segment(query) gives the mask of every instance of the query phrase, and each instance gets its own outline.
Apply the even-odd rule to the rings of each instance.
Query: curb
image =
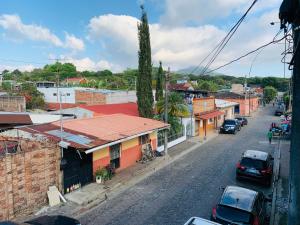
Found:
[[[277,160],[275,161],[274,176],[273,186],[272,201],[272,205],[270,219],[270,225],[276,225],[275,220],[276,203],[277,197],[277,192],[279,177],[280,167],[281,149],[281,139],[280,137],[278,144],[277,150],[275,153],[276,156],[273,158]]]

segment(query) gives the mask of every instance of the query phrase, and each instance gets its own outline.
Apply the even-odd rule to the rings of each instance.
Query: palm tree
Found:
[[[169,133],[176,133],[180,131],[183,125],[179,122],[179,118],[186,117],[190,115],[190,113],[188,107],[183,98],[181,95],[175,92],[171,92],[168,97],[168,122],[171,126],[171,132]],[[156,105],[156,109],[157,115],[155,116],[158,120],[163,118],[165,108],[164,107],[165,102],[163,98],[158,101]]]

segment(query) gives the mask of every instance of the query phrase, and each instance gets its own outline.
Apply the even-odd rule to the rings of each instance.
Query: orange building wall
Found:
[[[246,102],[245,99],[225,99],[225,100],[239,103],[240,111],[239,115],[249,115],[249,99],[246,99]],[[250,101],[250,113],[251,113],[257,110],[259,106],[259,103],[258,98],[251,98]]]
[[[141,150],[141,146],[139,143],[139,137],[137,137],[130,140],[125,141],[121,143],[120,162],[120,167],[116,170],[119,171],[135,164],[137,162],[136,161],[140,160],[142,155]],[[109,146],[107,148],[99,150],[95,152],[93,152],[93,170],[94,174],[95,172],[99,167],[101,168],[107,166],[110,162]],[[157,132],[152,132],[154,133],[149,134],[151,141],[153,150],[157,150]]]
[[[93,152],[93,173],[95,173],[97,169],[102,168],[108,165],[110,162],[109,147],[106,147],[106,148],[98,150],[98,151]]]
[[[208,97],[206,98],[198,98],[193,100],[193,110],[194,114],[198,114],[200,113],[207,112],[215,110],[215,98],[213,97]]]

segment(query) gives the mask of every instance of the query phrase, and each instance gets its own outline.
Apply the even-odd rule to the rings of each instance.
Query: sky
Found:
[[[210,53],[251,4],[253,0],[118,0],[42,0],[1,0],[0,15],[0,71],[18,69],[24,71],[29,71],[57,61],[74,63],[79,71],[90,70],[96,71],[108,69],[114,72],[119,72],[129,68],[137,68],[138,60],[138,46],[137,25],[141,16],[140,4],[144,4],[149,22],[153,65],[157,66],[161,60],[164,67],[174,71],[198,65],[206,55]],[[210,67],[212,69],[224,64],[272,40],[279,30],[279,23],[271,27],[270,22],[278,22],[278,10],[282,0],[259,0],[233,37],[220,55]],[[254,54],[238,62],[217,71],[228,75],[239,76],[249,75],[250,68],[252,63],[251,76],[274,76],[283,77],[284,69],[281,61],[284,44],[274,44],[261,51],[258,55]],[[277,38],[283,37],[282,32]]]

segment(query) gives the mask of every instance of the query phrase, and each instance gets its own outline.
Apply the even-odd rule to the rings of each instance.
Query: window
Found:
[[[57,93],[53,93],[53,96],[57,96]]]
[[[110,163],[113,168],[119,168],[120,166],[120,144],[115,144],[117,145],[110,146]]]
[[[149,139],[149,135],[147,134],[145,135],[143,135],[139,137],[140,146],[141,145],[146,144],[147,143]]]
[[[70,96],[70,93],[66,93],[66,96]]]
[[[213,118],[210,118],[209,121],[209,123],[213,123]]]

